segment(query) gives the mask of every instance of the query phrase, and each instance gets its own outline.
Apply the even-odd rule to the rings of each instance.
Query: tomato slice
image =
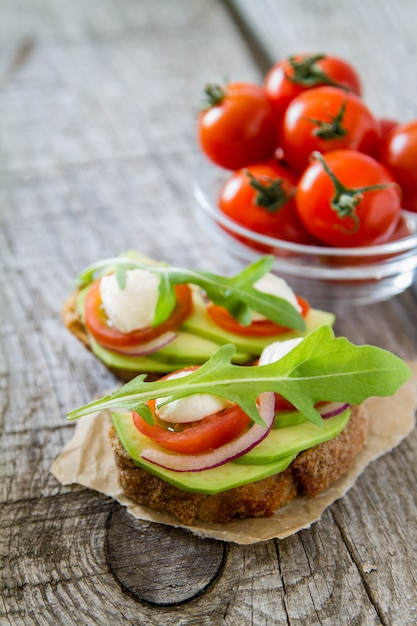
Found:
[[[229,332],[234,333],[239,335],[265,337],[281,334],[290,330],[288,327],[282,326],[270,320],[259,320],[253,321],[250,325],[246,326],[241,325],[225,308],[214,304],[209,304],[207,307],[207,312],[214,322],[219,326]],[[305,318],[310,308],[309,303],[301,297],[297,296],[297,300],[301,308],[301,315]]]
[[[249,426],[250,418],[238,405],[233,405],[223,410],[217,412],[187,426],[179,432],[167,429],[156,424],[150,425],[136,412],[132,411],[132,419],[137,429],[162,447],[183,454],[198,454],[211,449],[215,449],[231,441],[237,437]],[[155,401],[149,401],[148,405],[155,415]]]
[[[282,396],[276,393],[275,394],[275,410],[278,411],[292,411],[296,410],[293,404],[287,400]]]
[[[106,348],[110,349],[122,347],[127,347],[145,343],[159,336],[167,331],[176,329],[190,315],[192,308],[192,300],[191,291],[188,285],[184,284],[176,285],[175,289],[177,301],[174,309],[170,316],[163,322],[155,327],[148,327],[125,333],[111,326],[109,323],[102,304],[99,290],[100,280],[96,280],[90,287],[86,295],[84,304],[85,316],[85,323],[87,328],[96,341]]]
[[[289,401],[279,394],[275,392],[275,411],[293,411],[297,410],[295,406]],[[316,408],[329,403],[326,401],[320,401],[315,404]]]

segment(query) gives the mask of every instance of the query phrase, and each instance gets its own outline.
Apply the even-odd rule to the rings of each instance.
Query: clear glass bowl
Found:
[[[410,233],[407,237],[381,245],[358,248],[336,248],[296,244],[257,233],[244,228],[227,217],[217,208],[217,198],[222,184],[232,173],[215,166],[202,158],[197,170],[193,188],[195,211],[198,221],[222,252],[241,264],[253,262],[264,254],[273,254],[275,258],[273,272],[285,279],[298,294],[309,300],[313,306],[332,310],[386,300],[406,290],[417,278],[417,213],[403,212]]]

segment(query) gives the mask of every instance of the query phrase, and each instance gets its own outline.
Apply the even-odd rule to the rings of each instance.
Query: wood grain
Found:
[[[301,48],[324,48],[358,62],[364,73],[367,97],[383,116],[417,117],[417,78],[408,69],[417,52],[415,2],[341,0],[236,2],[177,0],[123,1],[0,0],[0,316],[0,483],[1,625],[79,625],[105,624],[164,625],[377,624],[406,626],[416,622],[416,489],[417,437],[415,431],[397,449],[372,464],[345,498],[328,509],[318,524],[285,540],[244,546],[199,539],[188,532],[133,520],[113,500],[83,488],[60,486],[49,472],[50,464],[73,434],[73,425],[65,421],[66,412],[116,385],[116,379],[63,328],[59,313],[77,272],[92,261],[134,247],[151,256],[188,267],[229,273],[235,265],[218,251],[194,219],[191,183],[199,153],[195,135],[195,122],[205,82],[224,78],[260,80],[270,61]],[[410,360],[417,360],[416,288],[387,302],[339,314],[335,330],[356,342],[380,345]]]
[[[107,546],[108,560],[111,571],[121,586],[143,601],[151,605],[162,606],[176,605],[187,602],[207,591],[221,573],[225,557],[226,549],[224,543],[213,540],[190,541],[189,534],[180,529],[170,528],[156,533],[154,523],[145,524],[136,520],[122,508],[119,507],[113,511],[108,524]],[[182,556],[177,560],[172,559],[175,554]]]

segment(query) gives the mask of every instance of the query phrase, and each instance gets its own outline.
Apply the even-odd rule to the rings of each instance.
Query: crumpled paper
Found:
[[[192,526],[185,526],[168,514],[163,514],[136,504],[122,493],[118,483],[117,472],[108,438],[111,417],[109,411],[101,411],[82,418],[77,423],[74,436],[51,466],[51,473],[64,485],[76,483],[110,496],[126,507],[129,512],[138,519],[181,527],[203,537],[243,544],[250,544],[275,538],[282,539],[310,526],[319,519],[326,508],[350,489],[369,463],[398,445],[413,429],[415,424],[417,373],[417,362],[409,363],[412,370],[412,377],[394,396],[386,398],[370,398],[364,403],[369,413],[369,431],[366,444],[356,457],[349,470],[334,484],[315,498],[299,497],[275,513],[274,517],[241,520],[225,524],[213,524],[196,520]]]

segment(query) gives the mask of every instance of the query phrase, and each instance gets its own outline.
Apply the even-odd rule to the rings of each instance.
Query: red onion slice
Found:
[[[248,452],[265,438],[268,434],[273,424],[275,415],[275,394],[270,392],[263,392],[258,399],[258,406],[259,412],[266,424],[266,427],[256,423],[244,434],[233,441],[226,444],[216,449],[197,455],[183,455],[166,453],[152,448],[144,449],[141,455],[143,459],[167,469],[179,472],[196,472],[214,468],[224,464]]]
[[[145,343],[125,347],[121,346],[117,348],[113,346],[106,348],[114,352],[131,356],[143,356],[151,354],[165,347],[173,341],[178,335],[173,331],[168,331]]]
[[[351,405],[346,403],[336,402],[331,402],[324,405],[316,407],[318,412],[319,412],[323,419],[334,417],[340,414],[348,409]]]

